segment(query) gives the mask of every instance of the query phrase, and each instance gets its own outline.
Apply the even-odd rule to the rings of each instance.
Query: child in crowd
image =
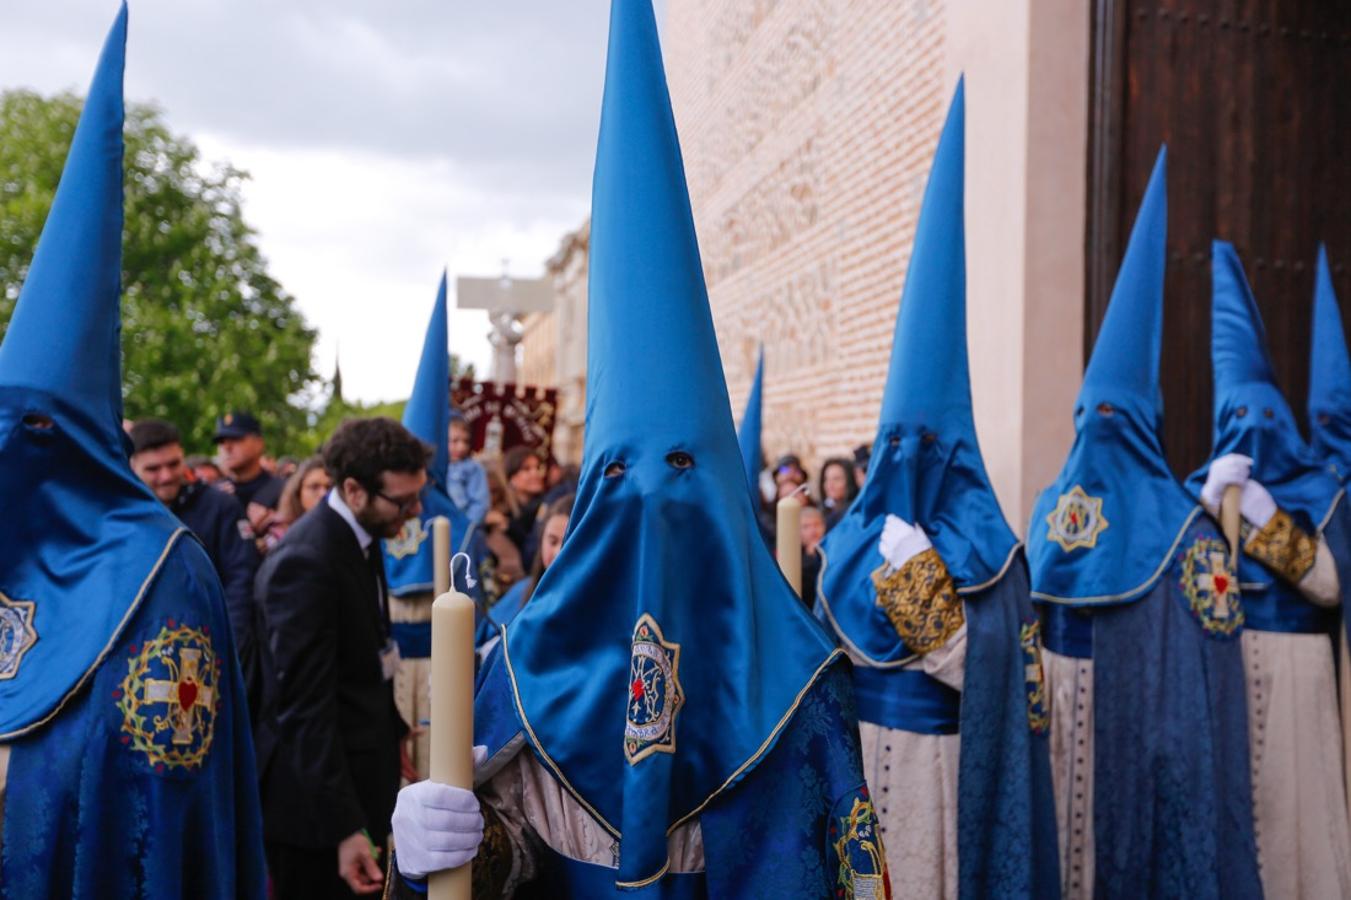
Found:
[[[471,438],[469,427],[462,416],[453,411],[449,427],[449,447],[450,461],[447,476],[447,490],[451,500],[473,523],[482,521],[489,508],[489,491],[486,473],[480,463],[470,458]]]

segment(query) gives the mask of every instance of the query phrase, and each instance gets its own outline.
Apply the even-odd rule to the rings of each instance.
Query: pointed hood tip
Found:
[[[28,388],[48,394],[90,418],[121,446],[123,440],[120,349],[121,237],[123,222],[123,190],[122,177],[124,110],[123,90],[127,12],[123,2],[105,38],[51,206],[0,350],[0,385]]]
[[[1087,365],[1080,394],[1080,404],[1088,403],[1088,395],[1102,391],[1129,393],[1162,413],[1158,374],[1161,356],[1167,228],[1167,159],[1166,145],[1159,150],[1133,224],[1104,318]]]
[[[906,421],[934,422],[955,412],[971,419],[971,400],[966,328],[966,273],[964,215],[965,114],[964,109],[964,79],[958,78],[938,140],[921,205],[897,317],[880,418],[883,424],[896,424]],[[939,354],[953,362],[940,370],[918,363]]]
[[[437,295],[430,315],[413,387],[404,410],[403,424],[420,439],[434,448],[434,455],[429,467],[429,481],[443,486],[449,464],[448,430],[450,417],[448,312],[447,305],[448,277],[443,273],[438,283]]]
[[[1247,383],[1263,383],[1275,388],[1277,383],[1266,340],[1265,327],[1241,259],[1232,243],[1215,238],[1212,243],[1212,361],[1215,391],[1217,398],[1231,388]]]

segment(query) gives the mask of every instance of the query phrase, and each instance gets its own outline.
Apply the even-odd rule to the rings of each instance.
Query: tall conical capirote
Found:
[[[447,491],[450,405],[447,293],[447,276],[443,272],[425,336],[413,387],[403,415],[403,425],[434,450],[428,465],[428,481],[421,494],[422,512],[418,518],[407,521],[398,537],[383,541],[387,579],[391,592],[397,596],[422,595],[435,589],[434,542],[431,538],[433,518],[444,517],[450,521],[452,552],[470,552],[470,544],[476,534],[476,527],[451,500]],[[429,629],[404,624],[395,629],[395,637],[404,656],[415,658],[426,656],[430,639]]]
[[[450,418],[449,361],[447,300],[447,274],[443,272],[429,322],[413,387],[403,415],[403,424],[417,437],[434,448],[434,454],[429,466],[429,481],[435,482],[444,492],[449,461],[449,446],[448,431]]]
[[[1296,420],[1277,384],[1261,317],[1236,249],[1229,243],[1217,240],[1212,243],[1212,326],[1211,345],[1214,389],[1212,450],[1209,460],[1189,478],[1188,487],[1198,495],[1211,463],[1222,456],[1236,452],[1253,458],[1250,477],[1267,487],[1280,507],[1294,514],[1305,529],[1320,528],[1339,491],[1338,480],[1301,437]],[[1249,561],[1240,561],[1240,578],[1253,564]]]
[[[123,92],[127,12],[124,4],[107,36],[50,210],[0,350],[0,387],[23,387],[51,394],[103,427],[107,438],[121,446],[120,298],[122,243]]]
[[[632,887],[661,878],[667,864],[667,835],[770,753],[802,696],[840,653],[788,587],[767,552],[754,520],[715,338],[650,0],[615,0],[611,8],[607,72],[594,179],[589,271],[589,331],[586,441],[578,493],[565,543],[531,599],[505,632],[503,662],[514,685],[518,715],[539,756],[618,842],[618,883]]]
[[[107,36],[51,209],[0,351],[0,508],[14,526],[0,544],[0,612],[6,612],[0,648],[0,740],[39,727],[73,697],[129,624],[182,526],[129,469],[121,426],[119,343],[122,209],[123,97],[127,12],[122,6]]]
[[[958,81],[937,146],[920,213],[894,334],[891,359],[867,480],[846,514],[825,538],[821,599],[830,621],[855,652],[876,663],[893,663],[910,654],[877,602],[870,575],[882,562],[876,548],[888,514],[924,527],[961,591],[986,585],[1003,573],[1019,543],[1003,517],[981,457],[973,416],[967,352],[964,217],[964,82]]]
[[[1351,474],[1351,362],[1345,337],[1343,322],[1331,276],[1326,246],[1319,244],[1315,279],[1314,310],[1307,410],[1309,423],[1310,443],[1316,454],[1333,464],[1344,482]]]
[[[1074,410],[1075,441],[1057,480],[1040,494],[1029,523],[1027,544],[1034,596],[1043,600],[1081,606],[1130,602],[1142,596],[1154,586],[1181,532],[1199,512],[1199,506],[1174,477],[1165,456],[1160,435],[1163,411],[1158,375],[1162,338],[1167,225],[1166,148],[1161,148],[1144,194]]]
[[[758,356],[755,374],[737,435],[744,468],[749,486],[752,507],[758,509],[760,505],[759,476],[762,468],[762,400],[764,365],[764,352],[761,346]]]

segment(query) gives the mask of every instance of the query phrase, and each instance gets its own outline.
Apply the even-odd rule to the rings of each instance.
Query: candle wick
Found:
[[[464,571],[464,579],[467,587],[471,588],[475,587],[477,583],[473,577],[472,572],[472,561],[469,555],[464,552],[460,552],[451,557],[451,574],[452,588],[454,584],[454,565],[456,560],[463,558],[465,562]]]

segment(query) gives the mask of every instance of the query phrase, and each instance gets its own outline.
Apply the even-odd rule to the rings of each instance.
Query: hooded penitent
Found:
[[[1076,895],[1105,897],[1260,896],[1249,771],[1246,694],[1241,643],[1243,610],[1227,548],[1216,527],[1171,473],[1159,437],[1163,412],[1158,376],[1163,326],[1166,232],[1166,152],[1161,150],[1146,188],[1075,408],[1076,439],[1057,481],[1040,495],[1029,524],[1028,549],[1034,597],[1045,602],[1043,618],[1052,696],[1052,728],[1062,731],[1057,799],[1068,810],[1091,813],[1091,823],[1075,821],[1062,837],[1072,864],[1065,883]],[[1091,881],[1078,863],[1093,852]]]
[[[861,721],[920,734],[961,734],[958,803],[959,888],[961,896],[1051,896],[1056,888],[1055,821],[1040,683],[1027,680],[1029,665],[1038,668],[1035,628],[1024,563],[987,477],[975,431],[967,357],[964,210],[964,84],[958,83],[937,148],[918,222],[896,326],[880,421],[866,483],[843,518],[824,539],[820,599],[823,614],[857,658],[853,677]],[[880,567],[879,542],[888,514],[919,525],[927,532],[964,598],[967,631],[966,672],[958,708],[957,693],[919,671],[899,668],[915,658],[878,602],[872,574]],[[907,819],[907,828],[938,828],[941,823]],[[905,709],[926,709],[927,715],[897,714]]]
[[[430,319],[414,384],[403,415],[403,426],[435,450],[427,468],[428,479],[421,496],[423,510],[420,517],[408,521],[398,537],[384,541],[385,566],[391,592],[396,596],[430,593],[434,587],[432,525],[434,517],[444,516],[451,522],[451,553],[466,551],[477,561],[478,557],[474,544],[478,532],[461,510],[450,500],[446,487],[449,452],[448,430],[450,419],[449,356],[447,320],[447,279],[443,273]],[[398,623],[392,629],[404,657],[428,657],[430,649],[430,632],[424,623]]]
[[[1057,480],[1038,497],[1029,526],[1028,554],[1034,595],[1039,600],[1082,606],[1131,602],[1148,592],[1162,574],[1186,526],[1200,513],[1200,507],[1172,475],[1160,438],[1163,410],[1158,375],[1162,335],[1166,224],[1166,153],[1161,150],[1147,187],[1074,410],[1075,442]]]
[[[1333,464],[1344,481],[1351,475],[1351,358],[1348,353],[1340,311],[1331,276],[1326,247],[1320,244],[1316,272],[1313,329],[1307,410],[1309,422],[1310,444],[1319,458]]]
[[[795,597],[764,548],[751,508],[705,287],[651,6],[647,0],[617,0],[612,7],[607,74],[594,180],[591,235],[586,436],[580,482],[566,542],[522,611],[505,631],[502,660],[512,684],[519,723],[541,762],[617,841],[618,872],[609,874],[623,888],[654,883],[667,870],[667,831],[702,814],[710,881],[722,851],[707,819],[742,779],[751,778],[795,720],[795,711],[840,655]],[[824,843],[799,852],[823,853]]]
[[[1290,408],[1276,382],[1262,321],[1239,258],[1231,244],[1215,240],[1212,250],[1212,355],[1214,390],[1212,454],[1209,460],[1189,478],[1188,487],[1198,495],[1213,460],[1235,452],[1253,458],[1250,477],[1268,489],[1279,508],[1290,514],[1297,526],[1310,535],[1324,531],[1342,496],[1341,484],[1326,460],[1303,441]],[[1299,621],[1307,632],[1335,628],[1336,612],[1303,602],[1293,588],[1280,582],[1269,569],[1245,552],[1238,561],[1251,626],[1266,630],[1292,630]],[[1335,546],[1334,554],[1345,551]]]
[[[759,477],[762,466],[762,399],[764,364],[764,353],[761,347],[758,357],[755,375],[740,425],[737,432],[737,437],[752,501],[753,508],[760,509]]]
[[[13,526],[0,545],[0,739],[10,747],[0,882],[8,896],[137,895],[255,896],[263,890],[261,831],[245,698],[219,581],[202,548],[130,470],[121,424],[120,325],[124,66],[127,12],[123,6],[107,38],[53,203],[0,351],[0,506]]]

